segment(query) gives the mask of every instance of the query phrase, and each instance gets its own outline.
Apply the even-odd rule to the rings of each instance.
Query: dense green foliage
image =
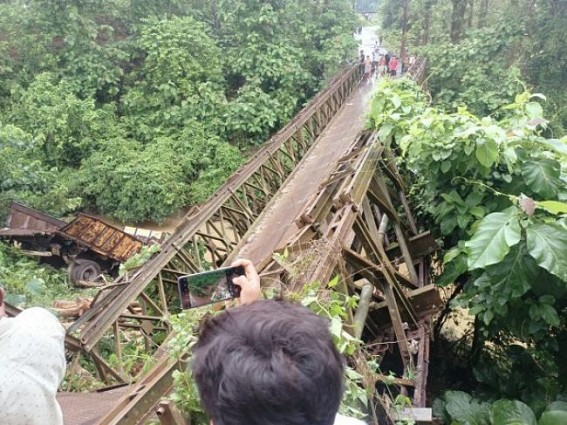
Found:
[[[224,0],[139,1],[59,0],[8,1],[0,4],[0,217],[4,213],[11,198],[60,216],[81,207],[131,222],[147,220],[161,221],[180,207],[203,201],[243,162],[242,150],[252,148],[281,126],[353,56],[356,47],[351,33],[356,21],[350,1],[342,0],[302,3],[292,1]]]
[[[412,192],[425,226],[436,228],[445,246],[444,273],[438,282],[443,285],[456,282],[454,306],[467,308],[474,318],[474,337],[469,342],[469,358],[477,384],[477,395],[495,400],[501,397],[519,399],[530,405],[537,417],[558,394],[567,392],[567,364],[561,354],[567,347],[567,275],[566,168],[567,140],[561,138],[567,128],[565,86],[567,82],[567,56],[564,30],[567,26],[567,3],[560,1],[507,0],[503,2],[459,0],[384,0],[380,9],[385,45],[393,49],[407,45],[411,53],[417,53],[427,59],[428,71],[426,82],[434,108],[427,106],[423,93],[409,86],[386,87],[384,93],[396,100],[391,113],[386,113],[376,98],[373,125],[382,126],[383,135],[392,136],[403,154],[404,165],[414,183]],[[466,421],[463,416],[445,415],[446,423],[475,424],[503,423],[487,417]],[[547,94],[531,96],[528,91]]]
[[[519,78],[527,82],[537,92],[546,93],[548,99],[549,121],[548,131],[558,138],[567,128],[567,99],[564,88],[567,83],[567,47],[564,36],[567,25],[567,3],[560,1],[509,0],[498,2],[483,0],[474,1],[466,0],[383,0],[381,8],[381,14],[385,36],[385,45],[397,51],[404,39],[411,52],[418,52],[428,60],[428,85],[434,102],[450,111],[457,105],[465,105],[474,113],[481,116],[500,113],[499,108],[508,103],[511,96],[517,88]],[[406,20],[403,11],[403,4],[407,4]]]
[[[538,412],[559,394],[567,390],[567,365],[562,354],[567,347],[567,171],[567,137],[561,140],[544,138],[546,123],[540,103],[544,96],[523,93],[516,96],[514,103],[502,107],[498,118],[477,116],[462,108],[452,114],[427,105],[425,96],[414,83],[403,81],[383,81],[372,104],[369,125],[380,129],[379,135],[399,148],[403,168],[414,183],[412,197],[422,213],[423,224],[435,230],[444,242],[444,273],[437,282],[443,286],[456,281],[464,290],[455,304],[466,308],[475,318],[475,336],[471,349],[471,361],[480,389],[491,396],[522,399]]]
[[[78,293],[69,283],[66,271],[57,271],[47,266],[38,264],[38,261],[34,258],[22,256],[17,249],[0,243],[0,283],[7,291],[6,301],[17,307],[24,308],[36,306],[52,307],[53,301],[59,298],[69,299]],[[82,296],[87,295],[89,291],[82,291]]]
[[[460,391],[447,391],[442,398],[435,401],[433,408],[435,416],[443,419],[445,423],[468,425],[509,425],[513,424],[524,425],[562,425],[567,423],[567,402],[558,400],[549,404],[543,412],[537,414],[528,406],[520,401],[503,399],[490,403],[477,401],[468,394]],[[537,415],[540,420],[535,420]]]

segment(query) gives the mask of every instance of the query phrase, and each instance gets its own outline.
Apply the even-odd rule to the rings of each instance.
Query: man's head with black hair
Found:
[[[343,359],[333,344],[328,327],[328,322],[302,306],[280,301],[267,301],[256,302],[223,312],[206,323],[195,347],[192,368],[203,403],[215,425],[332,425],[339,406],[342,393]]]

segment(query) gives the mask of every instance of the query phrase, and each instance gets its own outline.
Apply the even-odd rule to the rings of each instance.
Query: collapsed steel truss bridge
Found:
[[[406,197],[404,183],[397,170],[393,154],[378,138],[376,132],[364,130],[364,116],[372,88],[361,86],[358,65],[343,71],[292,120],[276,134],[205,203],[191,209],[173,234],[144,266],[102,288],[87,312],[68,328],[67,347],[72,375],[86,359],[94,364],[99,379],[110,386],[130,385],[104,400],[104,407],[87,420],[69,419],[67,424],[141,424],[160,409],[162,423],[178,424],[171,410],[159,405],[160,399],[172,388],[172,372],[180,365],[168,358],[165,341],[171,332],[170,315],[179,311],[176,287],[179,276],[230,263],[237,255],[249,258],[257,265],[264,285],[277,284],[289,291],[298,291],[305,282],[327,283],[333,276],[339,276],[342,290],[347,294],[360,293],[364,326],[356,328],[355,311],[349,314],[349,325],[368,345],[367,350],[394,360],[400,376],[411,369],[413,378],[396,378],[394,383],[413,400],[414,407],[424,407],[429,353],[430,317],[441,305],[439,295],[429,280],[429,256],[437,248],[430,232],[419,232]],[[153,356],[155,365],[149,373],[137,375],[127,368],[122,348],[126,344],[137,344],[148,356]],[[425,65],[419,62],[411,71],[411,78],[421,82]],[[101,393],[89,399],[92,406],[105,396]],[[286,261],[274,254],[286,252]],[[76,404],[79,396],[68,396]],[[378,381],[387,379],[378,374]]]

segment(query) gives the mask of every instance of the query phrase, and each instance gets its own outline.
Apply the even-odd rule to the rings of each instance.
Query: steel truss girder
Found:
[[[69,328],[69,333],[77,336],[83,351],[96,353],[100,341],[113,342],[114,354],[120,357],[122,344],[132,339],[131,333],[136,329],[139,341],[149,353],[155,352],[159,346],[153,341],[156,333],[170,333],[168,318],[173,303],[177,304],[174,287],[178,276],[208,269],[222,263],[230,254],[247,230],[304,156],[333,117],[342,106],[359,82],[358,67],[354,66],[347,69],[329,83],[328,87],[314,98],[292,121],[276,134],[205,203],[190,210],[176,231],[163,245],[160,252],[141,268],[103,288],[95,298],[92,307]],[[125,381],[132,371],[124,371],[119,367],[115,373],[101,373],[99,377],[107,383]]]

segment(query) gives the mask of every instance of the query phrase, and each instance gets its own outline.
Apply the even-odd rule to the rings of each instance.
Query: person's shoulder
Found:
[[[334,425],[366,425],[364,422],[357,419],[344,416],[340,414],[337,414],[335,420]]]
[[[19,315],[14,318],[20,327],[25,328],[29,327],[32,331],[36,332],[37,331],[43,333],[50,332],[58,336],[64,336],[65,330],[56,316],[46,309],[39,307],[32,307],[22,311]]]
[[[40,307],[31,307],[22,311],[19,316],[22,317],[32,317],[38,319],[49,321],[56,321],[58,320],[56,316],[48,310],[44,308]]]

